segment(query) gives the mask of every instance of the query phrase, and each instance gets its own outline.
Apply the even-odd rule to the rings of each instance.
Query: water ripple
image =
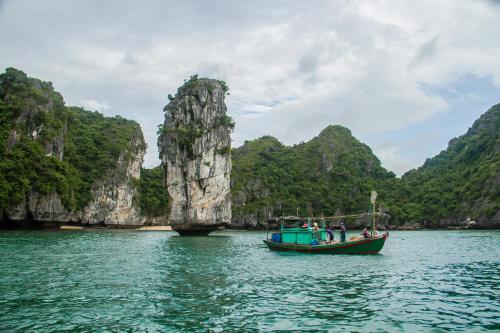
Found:
[[[373,256],[315,255],[270,252],[262,243],[265,233],[253,232],[227,232],[208,237],[177,237],[173,233],[117,231],[49,232],[39,231],[0,231],[0,297],[0,331],[58,332],[62,331],[79,332],[99,331],[104,332],[253,332],[257,331],[324,332],[362,331],[377,332],[427,332],[500,330],[499,276],[500,268],[500,232],[393,232],[381,255]]]

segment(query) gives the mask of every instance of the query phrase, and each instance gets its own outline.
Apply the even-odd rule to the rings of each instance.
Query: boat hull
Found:
[[[331,244],[313,245],[306,245],[290,243],[279,243],[268,240],[264,240],[264,242],[272,251],[292,251],[310,253],[348,254],[377,254],[383,247],[388,235],[384,233],[384,235],[371,239],[365,239],[357,241],[348,242]]]

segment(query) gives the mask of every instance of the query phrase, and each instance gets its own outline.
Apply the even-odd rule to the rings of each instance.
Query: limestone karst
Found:
[[[165,113],[165,119],[158,142],[160,156],[165,173],[165,182],[169,195],[170,208],[169,221],[173,229],[182,235],[205,234],[229,224],[231,220],[230,178],[231,170],[231,144],[230,133],[234,125],[231,119],[226,113],[227,109],[224,101],[227,90],[225,83],[221,81],[194,76],[178,90],[176,95],[164,109]]]
[[[55,91],[51,83],[28,77],[24,72],[9,67],[0,77],[0,219],[14,224],[49,225],[68,223],[108,226],[131,226],[145,224],[145,219],[134,202],[138,195],[137,186],[146,146],[139,123],[119,117],[106,117],[99,113],[85,110],[81,108],[65,106],[62,96]]]

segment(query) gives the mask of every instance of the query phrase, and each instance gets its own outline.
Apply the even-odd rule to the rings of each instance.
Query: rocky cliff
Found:
[[[23,72],[9,67],[0,77],[0,218],[5,221],[34,224],[74,223],[92,225],[138,225],[144,222],[134,202],[137,192],[136,186],[146,148],[140,127],[137,123],[119,117],[107,118],[98,113],[65,106],[61,95],[54,91],[51,83],[27,77]]]
[[[158,141],[159,152],[165,174],[165,185],[168,191],[170,208],[169,221],[173,229],[177,231],[182,235],[195,234],[205,234],[230,223],[231,219],[230,181],[231,167],[230,132],[234,125],[231,119],[226,113],[226,106],[224,102],[227,87],[223,81],[209,79],[192,76],[178,91],[165,108],[165,120]]]
[[[91,225],[98,223],[105,225],[123,225],[127,226],[144,224],[146,218],[141,213],[133,199],[138,195],[138,189],[136,183],[140,177],[143,160],[145,153],[145,147],[141,135],[135,138],[123,153],[119,157],[114,170],[110,170],[103,179],[95,183],[92,190],[92,200],[83,209],[79,218],[80,223]]]
[[[138,149],[137,143],[132,143],[130,149],[135,151],[135,158],[126,162],[122,155],[119,159],[115,170],[108,171],[102,179],[93,184],[90,195],[92,199],[83,208],[75,210],[68,209],[62,202],[60,197],[56,191],[44,194],[34,191],[30,192],[21,203],[6,210],[6,216],[11,222],[16,221],[23,223],[42,223],[46,225],[64,223],[88,225],[113,226],[123,226],[142,225],[145,220],[133,203],[134,197],[138,194],[134,182],[139,179],[140,170],[145,152],[143,149]]]

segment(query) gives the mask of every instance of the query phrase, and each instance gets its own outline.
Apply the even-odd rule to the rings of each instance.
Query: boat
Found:
[[[352,237],[349,241],[343,242],[330,241],[328,235],[329,231],[325,227],[327,219],[334,219],[360,216],[364,214],[329,217],[317,219],[311,218],[289,217],[280,219],[280,228],[279,232],[272,233],[270,239],[268,234],[268,238],[262,241],[273,251],[292,251],[310,253],[351,254],[378,254],[382,249],[389,235],[387,231],[381,235],[377,235],[375,223],[375,202],[377,194],[373,190],[371,200],[373,206],[370,214],[372,218],[372,225],[370,237],[366,238]],[[321,228],[317,222],[311,223],[316,220],[321,223]],[[295,226],[290,226],[291,221]],[[304,220],[305,224],[300,225]]]
[[[318,242],[318,244],[310,243],[279,242],[268,239],[264,240],[264,242],[271,250],[278,251],[292,251],[310,253],[348,254],[378,254],[383,247],[388,236],[386,232],[385,234],[368,239],[364,239],[344,242],[326,243]],[[294,232],[291,230],[290,234]]]

